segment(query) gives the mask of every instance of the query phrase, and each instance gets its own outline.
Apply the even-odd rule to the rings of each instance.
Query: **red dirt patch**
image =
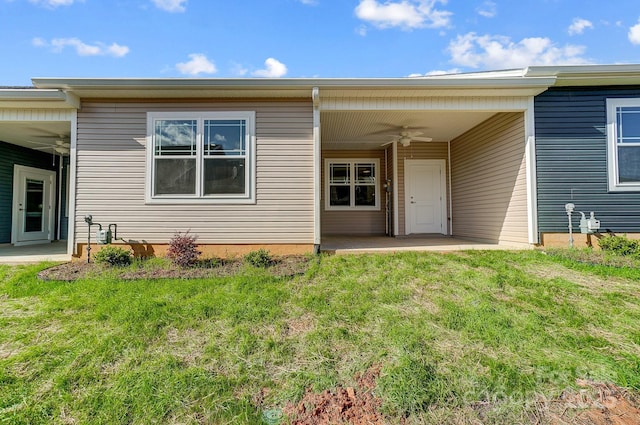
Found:
[[[184,279],[231,276],[237,274],[244,266],[243,260],[224,260],[210,267],[205,261],[204,266],[196,266],[188,268],[181,268],[177,266],[140,268],[126,267],[113,267],[80,261],[75,261],[58,265],[41,271],[37,276],[43,280],[51,280],[72,281],[87,277],[98,276],[107,269],[123,280],[140,279],[180,278]],[[302,256],[285,256],[275,259],[273,264],[266,269],[274,276],[284,277],[302,274],[308,269],[312,257]]]
[[[355,425],[368,425],[383,424],[383,418],[379,411],[382,402],[380,398],[374,396],[373,391],[376,386],[376,380],[380,373],[380,366],[369,369],[363,374],[356,377],[356,385],[352,387],[337,387],[334,391],[326,390],[318,394],[308,390],[302,399],[296,404],[288,404],[283,410],[290,420],[290,425],[321,425],[345,423]]]
[[[549,401],[544,400],[539,403],[538,408],[544,423],[555,425],[640,425],[640,399],[615,385],[584,380],[578,380],[577,384],[582,388],[578,391],[572,390],[566,390],[558,399]]]

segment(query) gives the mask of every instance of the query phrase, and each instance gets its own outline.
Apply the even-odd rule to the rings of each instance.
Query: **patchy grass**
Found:
[[[321,257],[304,275],[279,277],[261,269],[239,268],[235,275],[198,279],[124,280],[114,275],[92,276],[70,282],[37,280],[36,273],[50,265],[0,267],[0,423],[260,423],[262,411],[301,400],[308,388],[318,391],[354,384],[354,377],[375,366],[381,368],[376,393],[383,401],[382,409],[391,423],[461,423],[534,423],[540,419],[535,405],[541,396],[552,400],[581,379],[615,384],[637,393],[640,389],[640,269],[595,265],[565,256],[537,252],[474,251],[455,254],[409,253],[401,254]]]

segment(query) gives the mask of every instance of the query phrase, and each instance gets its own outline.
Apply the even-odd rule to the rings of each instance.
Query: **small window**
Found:
[[[379,210],[379,190],[377,182],[377,171],[379,167],[379,161],[375,159],[348,160],[344,159],[326,159],[325,164],[325,209],[329,210],[352,209],[362,209]]]
[[[255,175],[253,154],[254,112],[178,112],[176,113],[149,113],[149,164],[147,198],[148,202],[159,202],[175,200],[182,202],[201,202],[206,201],[233,202],[254,201],[254,191],[253,176]]]
[[[608,123],[607,127],[608,147],[608,170],[609,190],[616,191],[640,191],[640,99],[607,99],[607,113]]]

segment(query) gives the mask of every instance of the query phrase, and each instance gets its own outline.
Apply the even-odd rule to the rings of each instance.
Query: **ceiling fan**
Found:
[[[54,139],[53,143],[49,143],[37,141],[27,140],[26,142],[33,145],[39,145],[32,148],[32,149],[37,150],[42,150],[44,151],[51,150],[53,154],[54,152],[61,155],[66,155],[70,153],[70,142],[66,141],[64,136],[58,137],[53,137],[49,139]]]
[[[414,131],[410,130],[408,126],[403,126],[400,130],[399,134],[391,135],[392,140],[381,145],[382,146],[386,146],[395,142],[399,142],[403,147],[408,147],[412,141],[418,141],[429,142],[434,139],[430,137],[419,137],[424,134],[422,131]]]

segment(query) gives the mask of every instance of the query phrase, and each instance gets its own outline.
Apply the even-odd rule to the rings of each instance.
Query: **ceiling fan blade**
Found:
[[[413,137],[419,136],[424,134],[424,132],[420,131],[405,131],[401,132],[406,134],[406,137],[415,138]]]
[[[433,138],[429,137],[411,137],[412,140],[417,141],[429,142],[433,141]]]

